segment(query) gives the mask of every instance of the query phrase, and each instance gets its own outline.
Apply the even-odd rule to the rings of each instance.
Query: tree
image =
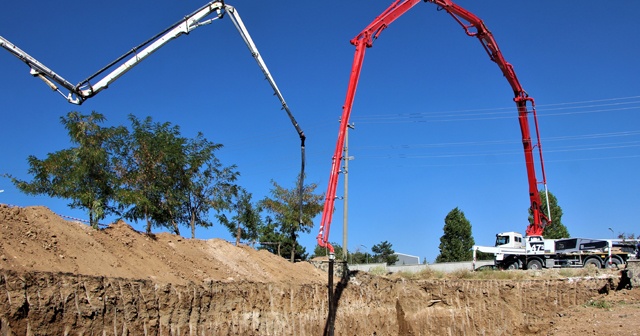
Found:
[[[118,194],[120,208],[125,218],[135,221],[146,220],[146,232],[150,235],[152,226],[171,228],[175,234],[179,234],[179,229],[175,219],[177,215],[173,212],[181,201],[175,189],[180,188],[180,170],[184,167],[186,159],[183,150],[186,140],[180,136],[179,128],[168,123],[154,123],[150,116],[141,121],[134,116],[130,115],[132,130],[122,143],[116,160],[122,184]]]
[[[356,252],[349,254],[350,260],[351,258],[351,263],[356,264],[364,264],[374,260],[372,255],[368,252],[364,252],[356,251]]]
[[[363,264],[367,263],[367,264],[371,261],[375,261],[373,256],[368,252],[367,251],[363,252],[358,247],[355,252],[351,253],[348,254],[351,263],[356,264]]]
[[[387,241],[384,241],[380,243],[372,246],[373,258],[377,262],[383,262],[389,265],[395,264],[398,260],[398,256],[394,254],[395,252],[392,247],[392,244]]]
[[[467,261],[472,260],[473,256],[472,252],[472,248],[475,243],[471,233],[471,224],[466,218],[463,212],[457,207],[448,213],[445,219],[445,224],[443,228],[444,234],[440,239],[440,243],[439,247],[440,253],[436,258],[436,262],[448,262]]]
[[[253,195],[241,187],[235,201],[232,205],[231,208],[234,214],[232,218],[228,219],[224,214],[219,217],[220,222],[227,228],[231,234],[236,236],[236,245],[239,245],[241,239],[256,241],[259,237],[259,229],[263,226],[260,214],[262,210],[258,205],[254,206],[251,200]]]
[[[293,244],[288,233],[284,233],[280,231],[281,225],[273,221],[271,217],[267,216],[264,222],[264,225],[259,228],[260,245],[259,249],[263,249],[280,256],[294,254],[294,260],[307,260],[308,256],[305,248],[299,244]],[[295,245],[295,251],[292,247]]]
[[[317,187],[317,184],[304,185],[302,189],[302,217],[300,219],[299,188],[286,189],[277,184],[275,181],[271,181],[273,185],[273,189],[271,189],[271,197],[265,197],[260,203],[261,207],[269,213],[273,214],[275,222],[278,223],[279,239],[290,254],[290,261],[294,262],[296,253],[299,249],[297,242],[299,233],[309,233],[313,225],[312,218],[322,211],[324,195],[318,195],[312,194]],[[298,179],[300,182],[301,175]]]
[[[261,246],[257,249],[266,250],[278,256],[282,256],[282,241],[282,235],[278,231],[278,224],[273,222],[273,219],[269,216],[267,216],[258,229],[259,242]]]
[[[222,144],[215,144],[205,139],[199,132],[196,138],[188,141],[185,151],[186,159],[186,164],[181,171],[182,175],[181,181],[185,184],[178,189],[180,196],[182,209],[181,213],[182,221],[190,226],[192,238],[195,238],[195,227],[199,226],[207,228],[213,225],[207,215],[213,208],[217,213],[217,217],[222,223],[226,218],[221,211],[235,208],[238,220],[245,224],[246,229],[254,231],[245,232],[243,239],[257,237],[256,231],[260,221],[259,212],[255,213],[250,203],[251,195],[242,190],[242,194],[238,194],[239,187],[234,183],[239,175],[235,165],[225,167],[215,155],[215,151],[222,148]],[[237,203],[232,205],[232,198],[237,197]]]
[[[9,176],[18,189],[30,195],[46,194],[51,197],[57,197],[71,200],[70,207],[88,210],[90,224],[93,228],[98,229],[98,222],[108,214],[115,212],[114,199],[117,186],[116,176],[109,158],[112,147],[112,140],[125,130],[120,127],[103,128],[99,124],[105,121],[104,115],[94,112],[89,115],[83,115],[78,112],[69,112],[66,117],[61,117],[61,122],[67,130],[71,142],[77,146],[48,154],[47,158],[43,160],[38,159],[34,156],[28,156],[29,167],[28,172],[35,176],[31,182],[23,181]]]
[[[571,238],[567,228],[562,222],[562,217],[563,213],[562,208],[558,205],[557,198],[549,191],[549,199],[550,217],[547,211],[547,198],[545,190],[540,190],[540,194],[542,205],[543,212],[551,219],[551,224],[545,227],[543,233],[544,239],[550,239]],[[533,219],[531,215],[531,211],[529,209],[529,223],[533,223]]]
[[[200,133],[193,139],[188,139],[181,136],[179,127],[167,122],[163,123],[153,122],[150,116],[141,120],[130,114],[131,131],[120,143],[115,160],[121,183],[118,195],[119,205],[124,217],[133,221],[146,220],[146,233],[151,233],[152,226],[167,228],[180,235],[179,226],[185,225],[191,228],[191,238],[195,238],[195,226],[208,227],[213,225],[207,216],[210,210],[216,210],[219,214],[224,210],[230,209],[232,197],[237,193],[237,187],[234,183],[239,174],[234,165],[224,167],[214,153],[223,146],[209,141]]]

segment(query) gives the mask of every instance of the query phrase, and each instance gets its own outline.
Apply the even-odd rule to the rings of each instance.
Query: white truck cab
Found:
[[[554,244],[556,240],[550,239],[545,239],[541,236],[529,236],[523,237],[519,232],[504,232],[496,234],[496,240],[495,247],[498,247],[512,249],[520,249],[527,254],[534,254],[553,253],[555,249]]]

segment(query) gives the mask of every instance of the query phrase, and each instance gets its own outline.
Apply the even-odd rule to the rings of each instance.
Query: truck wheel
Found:
[[[527,263],[527,269],[532,270],[538,270],[542,269],[542,264],[539,260],[535,259],[531,260]]]
[[[589,258],[591,259],[587,259],[584,263],[584,266],[585,268],[590,266],[591,265],[595,266],[594,267],[599,269],[602,266],[600,260],[599,260],[595,258]]]
[[[609,264],[609,260],[608,258],[605,262],[605,267],[608,268],[612,268],[617,269],[622,263],[622,262],[619,258],[615,257],[612,257],[611,260],[611,264]]]
[[[516,262],[515,262],[508,264],[508,266],[504,269],[509,270],[513,270],[518,269],[518,266]]]

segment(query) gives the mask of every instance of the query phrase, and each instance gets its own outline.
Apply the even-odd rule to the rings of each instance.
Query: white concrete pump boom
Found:
[[[134,48],[83,81],[74,85],[4,38],[0,36],[0,45],[24,62],[31,68],[31,74],[40,77],[53,89],[60,91],[53,83],[57,83],[69,91],[67,95],[63,94],[70,103],[81,105],[84,100],[97,94],[157,50],[172,40],[201,26],[209,24],[213,21],[222,18],[227,12],[237,29],[283,105],[286,106],[284,99],[274,80],[235,8],[218,0],[207,4],[157,35]],[[118,64],[119,66],[92,84],[92,80]],[[215,17],[205,20],[204,19],[213,13],[217,13]],[[121,62],[128,57],[127,61]]]
[[[172,40],[201,26],[209,24],[215,20],[220,19],[227,13],[246,44],[281,103],[300,138],[301,142],[302,162],[299,183],[300,205],[299,219],[302,223],[302,197],[305,161],[305,141],[306,137],[290,110],[281,92],[277,86],[249,33],[235,8],[219,0],[210,2],[186,17],[129,51],[75,86],[0,35],[0,45],[29,66],[31,75],[39,77],[50,87],[61,94],[70,103],[80,105],[87,99],[92,97],[106,88],[112,83],[157,50]],[[92,80],[115,67],[115,68],[92,84]],[[69,92],[65,94],[56,84],[56,83]],[[214,13],[216,16],[205,20],[205,18]]]

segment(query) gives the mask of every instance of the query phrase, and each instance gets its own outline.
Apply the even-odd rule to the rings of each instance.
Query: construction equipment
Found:
[[[478,17],[449,0],[423,0],[437,5],[439,10],[443,10],[450,14],[454,20],[460,24],[468,36],[477,38],[480,42],[492,61],[496,63],[509,83],[514,93],[523,143],[528,180],[530,207],[534,222],[527,227],[527,235],[541,235],[545,226],[549,224],[551,220],[542,211],[538,185],[543,183],[546,193],[546,181],[536,113],[534,99],[528,95],[519,82],[512,65],[505,60],[492,34]],[[350,41],[356,48],[348,87],[342,114],[337,143],[335,148],[325,202],[317,240],[317,244],[328,249],[330,258],[334,258],[334,250],[329,241],[329,235],[335,200],[345,135],[348,127],[356,90],[363,63],[366,49],[372,47],[375,39],[393,22],[421,1],[419,0],[396,0],[381,14],[372,21],[364,30]],[[542,181],[537,180],[535,171],[533,149],[538,148]],[[532,143],[529,121],[531,115],[535,124],[536,142]],[[531,112],[527,107],[531,104]]]
[[[272,88],[282,105],[300,138],[301,144],[301,169],[298,188],[300,193],[299,220],[302,221],[302,197],[305,162],[305,142],[306,136],[292,114],[281,92],[275,82],[250,35],[236,9],[220,0],[208,3],[169,27],[129,51],[84,80],[74,85],[22,50],[0,35],[0,46],[7,50],[30,67],[30,74],[41,79],[52,89],[58,92],[70,103],[80,105],[87,99],[96,95],[149,56],[170,41],[178,37],[189,33],[197,28],[211,23],[216,20],[221,19],[228,14]],[[213,18],[207,18],[213,14]],[[61,90],[66,89],[66,93]]]
[[[552,239],[545,239],[540,235],[523,236],[516,232],[505,232],[496,234],[496,242],[494,247],[482,246],[473,246],[474,270],[477,252],[494,253],[494,265],[500,269],[527,269],[538,270],[544,268],[551,268],[568,267],[577,268],[591,266],[598,268],[609,267],[617,267],[626,263],[628,259],[633,257],[634,250],[633,245],[623,241],[607,239],[574,238]],[[627,250],[630,245],[632,250]]]

